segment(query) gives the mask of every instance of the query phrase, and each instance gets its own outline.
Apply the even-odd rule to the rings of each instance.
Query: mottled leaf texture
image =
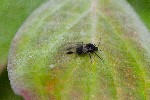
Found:
[[[35,11],[25,22],[18,31],[12,43],[9,56],[8,66],[9,78],[11,82],[11,85],[15,93],[22,96],[27,100],[109,100],[117,99],[126,100],[142,100],[150,98],[150,57],[150,34],[139,18],[127,2],[123,0],[50,0]],[[77,44],[82,42],[96,44],[101,51],[96,52],[103,60],[99,59],[95,54],[91,54],[91,60],[88,54],[82,55],[77,55],[76,53],[68,54],[64,53],[66,49],[74,49]]]

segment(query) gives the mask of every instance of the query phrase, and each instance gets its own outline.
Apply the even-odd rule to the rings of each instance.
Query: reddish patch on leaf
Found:
[[[48,93],[49,93],[49,96],[50,100],[55,100],[54,92],[56,88],[55,88],[58,81],[57,79],[53,79],[46,84]]]
[[[57,79],[56,81],[55,79],[47,83],[47,87],[48,91],[54,91],[56,83],[57,83]]]
[[[26,90],[21,90],[20,96],[21,94],[23,96],[25,100],[35,100],[32,98],[36,98],[32,95],[30,94],[32,93]]]

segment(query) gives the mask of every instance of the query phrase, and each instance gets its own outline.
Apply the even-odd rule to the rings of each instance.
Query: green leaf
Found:
[[[47,0],[0,0],[0,75],[2,71],[5,67],[6,69],[7,60],[8,58],[8,54],[11,42],[16,32],[26,18],[27,17],[28,17],[31,12],[43,2]]]
[[[18,31],[12,43],[9,56],[8,68],[9,76],[13,90],[18,94],[29,100],[37,99],[41,100],[52,99],[91,99],[136,99],[144,99],[149,98],[149,79],[150,73],[149,69],[150,63],[150,37],[149,32],[140,20],[139,18],[127,2],[123,0],[85,0],[87,1],[79,0],[52,0],[36,10],[26,21]],[[96,53],[104,60],[100,60],[96,55],[92,54],[92,58],[90,59],[89,55],[79,55],[75,54],[67,55],[64,51],[67,44],[72,43],[78,43],[76,42],[91,43],[96,44],[101,51]]]

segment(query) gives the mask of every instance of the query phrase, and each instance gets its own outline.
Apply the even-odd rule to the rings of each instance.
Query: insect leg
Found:
[[[101,38],[100,37],[100,41],[99,41],[97,46],[101,46],[100,45]]]
[[[92,54],[88,53],[90,57],[91,63],[92,61],[91,55]]]

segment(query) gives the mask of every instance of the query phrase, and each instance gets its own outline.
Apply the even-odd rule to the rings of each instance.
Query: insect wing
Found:
[[[76,52],[76,48],[82,46],[84,44],[81,42],[68,42],[70,43],[63,44],[61,47],[61,51],[66,54],[68,53],[66,52],[71,52],[75,53]]]
[[[68,42],[70,43],[66,43],[62,45],[58,48],[58,52],[56,53],[54,58],[55,60],[55,62],[60,63],[64,63],[68,61],[73,60],[74,57],[70,56],[72,55],[76,56],[74,55],[76,52],[76,48],[80,46],[82,46],[83,43],[81,42],[76,42],[78,43],[74,42]]]

